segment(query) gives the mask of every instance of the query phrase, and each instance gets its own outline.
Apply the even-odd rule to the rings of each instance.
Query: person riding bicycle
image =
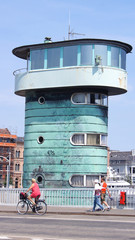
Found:
[[[35,179],[33,177],[32,180],[32,184],[29,188],[25,193],[30,192],[28,191],[32,190],[32,192],[27,198],[32,202],[33,206],[37,204],[31,199],[34,198],[36,199],[38,196],[38,199],[41,195],[40,190],[38,184],[37,184]]]

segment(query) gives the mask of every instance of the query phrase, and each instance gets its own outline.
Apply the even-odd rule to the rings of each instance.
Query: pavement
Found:
[[[55,214],[72,215],[87,215],[108,216],[120,216],[131,217],[135,217],[135,209],[128,209],[122,208],[122,206],[118,209],[112,209],[109,211],[105,210],[104,212],[100,211],[91,212],[92,209],[91,209],[84,207],[66,207],[60,206],[62,207],[56,206],[48,206],[47,209],[47,214]],[[14,206],[0,205],[0,216],[3,213],[17,213],[16,208],[16,206]]]

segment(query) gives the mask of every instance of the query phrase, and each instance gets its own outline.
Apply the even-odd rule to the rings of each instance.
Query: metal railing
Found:
[[[16,76],[18,74],[27,72],[27,68],[20,68],[22,69],[18,69],[13,72],[13,75]]]
[[[77,207],[91,207],[93,206],[94,196],[94,189],[41,189],[41,198],[46,199],[46,202],[48,206],[58,206]],[[123,207],[127,209],[135,209],[135,189],[130,188],[128,189],[120,189],[116,188],[118,189],[110,189],[111,197],[112,195],[113,200],[110,200],[109,196],[107,194],[106,199],[106,200],[111,207],[114,208],[123,208]],[[24,192],[27,190],[25,189],[13,189],[1,188],[0,191],[0,205],[16,205],[19,200],[19,196],[20,192]],[[121,191],[126,192],[126,205],[120,205],[120,195]]]

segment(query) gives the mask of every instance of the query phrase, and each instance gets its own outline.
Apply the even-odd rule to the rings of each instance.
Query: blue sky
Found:
[[[116,40],[125,42],[131,44],[133,47],[133,52],[127,55],[128,88],[128,92],[122,95],[110,97],[109,100],[109,111],[108,134],[108,145],[111,150],[116,150],[127,151],[135,149],[135,65],[135,1],[133,0],[107,0],[98,0],[94,1],[88,0],[25,0],[21,1],[15,0],[0,0],[0,74],[0,111],[1,115],[0,120],[0,128],[8,128],[13,134],[14,132],[19,136],[24,136],[24,124],[25,98],[14,95],[14,80],[13,71],[21,68],[26,67],[26,61],[19,59],[12,54],[12,49],[19,46],[43,42],[46,36],[50,36],[53,41],[57,41],[67,39],[68,35],[69,9],[70,11],[70,18],[71,28],[75,32],[86,34],[82,37],[91,38],[99,38]]]

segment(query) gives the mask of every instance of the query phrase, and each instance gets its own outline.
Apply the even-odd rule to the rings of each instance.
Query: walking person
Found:
[[[101,209],[103,212],[104,210],[104,209],[100,202],[101,192],[102,187],[99,185],[99,182],[97,178],[95,181],[95,188],[94,201],[93,210],[92,211],[94,212],[97,204]]]
[[[111,195],[107,186],[107,182],[106,184],[105,179],[103,176],[101,179],[102,190],[101,188],[101,202],[102,206],[104,203],[107,207],[108,212],[111,208],[110,207],[105,200],[106,194],[106,189],[108,192],[108,194],[111,199]]]

